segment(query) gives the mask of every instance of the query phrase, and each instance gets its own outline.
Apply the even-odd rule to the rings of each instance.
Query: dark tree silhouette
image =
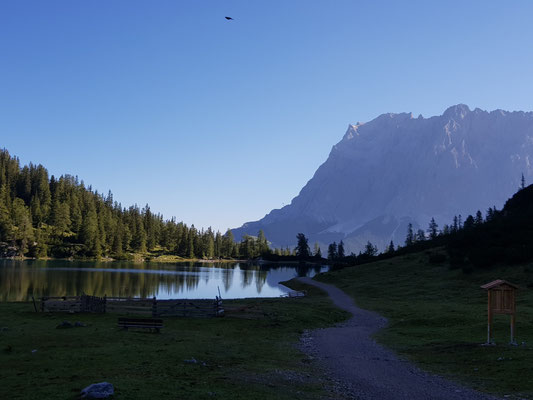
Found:
[[[335,260],[338,256],[337,249],[337,245],[335,241],[328,246],[328,259],[331,260]]]
[[[308,243],[308,240],[303,233],[297,233],[297,238],[296,255],[301,258],[306,258],[310,256],[310,251]]]
[[[408,226],[407,235],[405,241],[405,245],[408,246],[413,244],[415,240],[414,232],[413,231],[413,227],[412,223],[409,223]]]
[[[344,244],[342,239],[338,245],[337,250],[337,257],[339,258],[343,258],[345,257],[345,253]]]
[[[432,218],[429,224],[428,231],[429,237],[431,240],[435,239],[438,235],[438,226],[434,218]]]

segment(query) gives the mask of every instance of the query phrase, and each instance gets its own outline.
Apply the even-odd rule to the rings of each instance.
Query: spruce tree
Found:
[[[429,238],[432,240],[436,239],[438,235],[438,226],[434,218],[432,218],[429,224],[428,229]]]
[[[474,218],[474,223],[476,226],[482,224],[483,222],[483,216],[481,211],[479,209],[476,213],[475,220]]]
[[[338,245],[337,250],[337,257],[341,259],[345,257],[345,253],[344,244],[342,240],[341,240]]]
[[[377,247],[373,245],[369,240],[365,246],[365,250],[363,254],[366,256],[371,257],[373,257],[377,255],[378,251]]]
[[[310,255],[310,251],[308,243],[308,239],[306,237],[303,233],[299,233],[298,232],[297,237],[296,255],[300,258],[308,258]]]
[[[338,257],[337,249],[337,245],[335,241],[328,246],[328,260],[336,260]]]
[[[409,246],[413,244],[415,240],[415,236],[413,231],[413,227],[412,223],[409,223],[408,225],[407,236],[406,234],[405,245],[408,246]]]

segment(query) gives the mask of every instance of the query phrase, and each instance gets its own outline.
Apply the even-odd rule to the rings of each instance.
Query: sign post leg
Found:
[[[515,338],[515,314],[511,314],[511,339],[510,343],[511,345],[515,345],[517,344]]]

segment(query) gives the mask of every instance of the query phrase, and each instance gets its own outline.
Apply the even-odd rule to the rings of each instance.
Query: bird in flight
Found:
[[[233,20],[233,18],[231,17],[226,16],[225,19],[228,20]]]

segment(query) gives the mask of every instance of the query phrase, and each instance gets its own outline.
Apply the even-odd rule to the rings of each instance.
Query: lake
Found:
[[[277,283],[299,276],[313,276],[317,273],[328,271],[328,266],[298,264],[206,263],[197,262],[177,263],[135,263],[122,261],[100,262],[56,260],[0,260],[0,301],[24,301],[43,296],[72,296],[84,293],[98,296],[137,297],[151,297],[155,296],[159,299],[169,299],[186,298],[190,299],[213,298],[220,292],[224,299],[254,297],[278,297],[290,290]]]

